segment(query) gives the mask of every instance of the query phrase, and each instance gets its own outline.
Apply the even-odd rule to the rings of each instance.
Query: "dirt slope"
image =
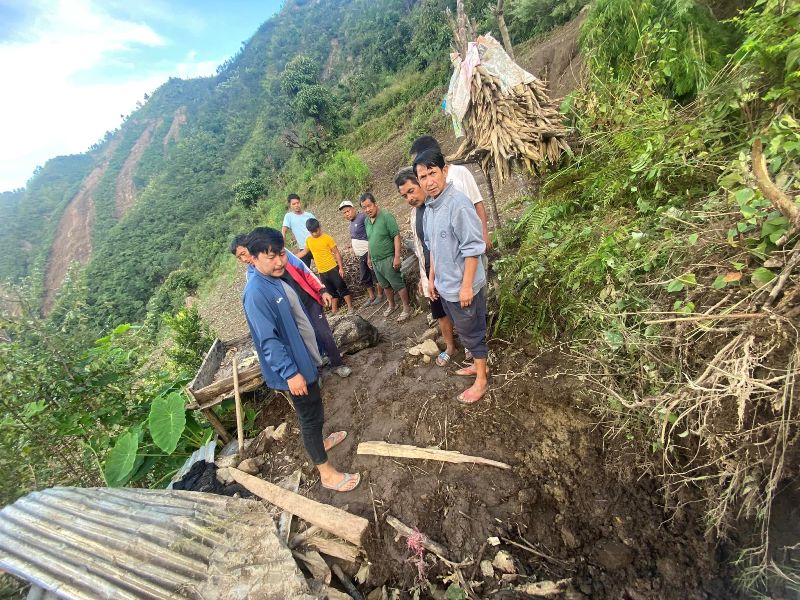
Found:
[[[95,216],[94,194],[107,169],[111,157],[119,144],[120,138],[115,138],[109,143],[101,163],[87,176],[78,192],[68,205],[60,219],[48,262],[45,280],[45,294],[43,304],[43,311],[46,315],[51,309],[69,268],[75,261],[85,266],[91,255],[91,239]]]
[[[149,123],[137,140],[126,159],[116,179],[115,198],[115,215],[117,219],[124,217],[136,202],[136,189],[133,180],[133,175],[143,154],[150,144],[154,130],[161,126],[163,119]]]
[[[391,514],[446,546],[456,561],[474,558],[489,535],[533,546],[538,555],[507,543],[488,549],[484,557],[491,560],[500,548],[510,552],[520,573],[540,579],[571,579],[569,598],[734,598],[714,547],[705,540],[695,514],[673,519],[659,508],[657,482],[620,475],[604,458],[603,434],[576,398],[581,382],[557,375],[564,362],[555,354],[535,358],[533,349],[513,348],[500,339],[491,341],[492,390],[486,398],[470,408],[453,400],[468,382],[454,375],[455,366],[443,369],[406,354],[412,338],[428,327],[422,313],[402,327],[362,310],[381,331],[383,338],[379,346],[346,358],[354,373],[346,380],[329,374],[323,382],[327,432],[348,429],[348,439],[330,455],[338,466],[362,472],[363,484],[353,493],[337,494],[321,489],[301,445],[296,418],[287,403],[278,398],[263,409],[259,422],[263,427],[287,420],[293,429],[284,447],[274,450],[261,476],[274,481],[302,465],[306,495],[349,510],[374,522],[366,552],[371,565],[367,590],[384,584],[407,589],[415,584],[418,569],[409,562],[410,553],[384,521]],[[479,455],[512,464],[512,470],[355,455],[358,442],[375,440],[436,447]],[[498,580],[476,573],[476,592],[483,598],[500,585]],[[447,568],[431,559],[426,576],[431,582],[450,573]]]
[[[166,148],[170,141],[177,141],[181,127],[187,122],[186,106],[180,106],[175,112],[173,120],[167,133],[162,140],[163,147]]]

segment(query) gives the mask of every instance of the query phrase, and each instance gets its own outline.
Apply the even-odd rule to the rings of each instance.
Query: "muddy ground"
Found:
[[[301,493],[365,517],[372,523],[366,549],[370,567],[368,582],[360,587],[365,594],[382,585],[408,591],[419,583],[404,540],[396,540],[384,517],[392,515],[447,547],[455,561],[474,559],[490,535],[533,547],[535,553],[504,542],[499,546],[488,546],[483,558],[491,560],[500,549],[512,553],[519,577],[484,577],[477,569],[475,592],[478,597],[494,596],[499,588],[536,580],[571,579],[566,598],[735,598],[736,594],[721,550],[705,540],[698,516],[687,513],[673,519],[658,506],[661,495],[654,480],[624,475],[605,451],[603,432],[580,399],[581,382],[564,374],[564,357],[527,347],[517,348],[498,338],[490,342],[491,392],[475,406],[463,407],[454,398],[469,382],[453,375],[463,351],[444,369],[407,354],[413,340],[427,329],[427,314],[419,310],[413,319],[401,326],[376,314],[369,319],[382,333],[380,345],[346,358],[354,373],[346,380],[327,374],[323,384],[327,432],[345,428],[350,436],[329,455],[339,468],[359,471],[364,478],[358,489],[345,495],[322,490],[302,448],[296,419],[289,405],[280,396],[262,408],[256,423],[261,427],[289,421],[291,433],[262,469],[262,476],[275,482],[301,465],[304,475]],[[511,471],[488,467],[355,455],[358,442],[371,440],[439,447],[510,463]],[[441,579],[452,571],[430,557],[426,576],[443,594]],[[473,572],[470,565],[462,570],[467,578]],[[420,597],[433,597],[427,586]],[[359,314],[370,318],[372,309]]]

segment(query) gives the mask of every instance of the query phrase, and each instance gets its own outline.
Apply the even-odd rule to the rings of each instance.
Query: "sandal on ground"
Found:
[[[436,364],[441,367],[444,367],[451,359],[450,355],[446,351],[442,351],[436,359]]]
[[[387,306],[387,308],[382,313],[384,317],[388,317],[397,307],[396,305],[392,306]]]
[[[457,402],[468,405],[476,402],[482,398],[486,391],[480,394],[473,392],[472,388],[468,388],[457,397]]]
[[[473,363],[456,371],[456,375],[463,376],[476,376],[477,372],[476,368]]]
[[[396,321],[399,323],[403,322],[408,319],[411,315],[411,313],[407,311],[403,311],[399,316]]]
[[[332,450],[336,446],[346,439],[347,435],[347,431],[338,431],[330,434],[326,437],[324,441],[324,445],[326,452]],[[330,445],[327,445],[326,442],[330,442]]]
[[[356,473],[354,474],[348,473],[344,473],[341,481],[334,486],[329,486],[322,483],[321,484],[323,488],[338,492],[348,492],[354,490],[360,484],[361,478],[360,474]],[[345,489],[352,481],[356,481],[352,487]]]

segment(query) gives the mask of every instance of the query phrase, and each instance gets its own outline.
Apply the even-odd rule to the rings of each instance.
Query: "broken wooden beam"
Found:
[[[422,448],[414,446],[401,444],[395,444],[379,441],[369,441],[358,444],[357,455],[371,455],[441,461],[455,463],[471,463],[492,466],[509,470],[511,466],[505,463],[481,457],[466,455],[456,451],[448,451],[435,448]]]
[[[334,535],[350,542],[358,546],[362,545],[364,536],[369,524],[368,520],[332,506],[317,502],[282,488],[276,485],[245,473],[236,469],[231,469],[231,473],[234,480],[259,497]]]
[[[306,552],[292,551],[293,556],[305,564],[314,579],[321,581],[327,584],[331,584],[331,571],[327,564],[318,552],[310,550]]]
[[[386,522],[402,536],[408,538],[415,536],[419,536],[417,538],[424,548],[446,561],[449,561],[449,552],[441,545],[433,541],[426,535],[406,525],[391,515],[386,515]]]
[[[358,558],[359,550],[356,546],[317,535],[315,535],[306,539],[303,543],[314,548],[319,552],[323,554],[341,559],[350,562],[355,562]]]
[[[310,526],[305,530],[299,533],[292,537],[288,544],[288,548],[295,548],[320,531],[320,528],[316,526]]]
[[[198,404],[202,406],[205,401],[211,400],[223,392],[230,393],[233,389],[234,378],[232,374],[231,376],[223,378],[209,385],[198,390],[193,390],[193,395]],[[261,372],[260,365],[257,363],[237,373],[239,384],[242,386],[261,376]]]
[[[281,540],[288,544],[291,527],[292,512],[284,510],[280,515],[278,527],[278,535]],[[301,479],[301,470],[297,469],[293,474],[285,478],[281,483],[281,487],[295,493],[299,492],[299,487]]]

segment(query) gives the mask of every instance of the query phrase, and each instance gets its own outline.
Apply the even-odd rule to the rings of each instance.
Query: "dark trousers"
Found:
[[[302,257],[300,257],[300,259],[310,270],[313,257],[310,251],[307,254]]]
[[[324,446],[323,435],[324,411],[319,382],[315,380],[314,384],[307,384],[308,394],[304,396],[297,396],[289,394],[297,414],[304,446],[313,463],[317,465],[327,462],[328,458]]]
[[[442,306],[453,322],[454,328],[465,348],[469,350],[476,359],[486,359],[488,352],[488,348],[486,340],[487,322],[486,285],[478,293],[474,295],[472,303],[467,308],[462,308],[459,302],[452,302],[442,298]]]
[[[337,367],[343,364],[342,358],[332,334],[330,326],[324,314],[322,306],[315,302],[305,308],[314,331],[320,353],[328,356],[331,367]]]
[[[351,295],[346,283],[339,273],[338,268],[335,268],[320,274],[320,278],[328,291],[336,298],[343,300],[345,296]]]

